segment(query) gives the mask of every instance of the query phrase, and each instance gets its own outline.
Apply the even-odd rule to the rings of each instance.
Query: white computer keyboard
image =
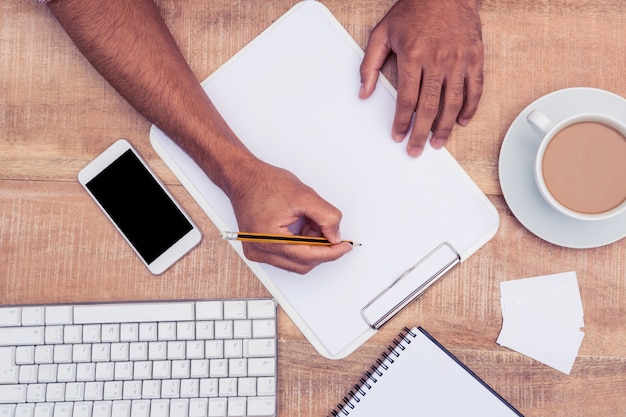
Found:
[[[275,416],[277,384],[277,340],[276,303],[271,299],[229,299],[223,300],[143,302],[59,305],[0,306],[0,417],[174,417]]]

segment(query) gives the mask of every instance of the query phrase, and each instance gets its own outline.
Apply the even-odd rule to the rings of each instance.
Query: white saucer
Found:
[[[526,121],[527,114],[534,109],[540,110],[552,120],[557,121],[582,112],[593,112],[605,114],[626,122],[626,100],[619,96],[603,90],[582,87],[559,90],[546,95],[538,99],[525,108],[512,123],[503,140],[499,161],[499,176],[504,197],[509,207],[517,219],[530,231],[537,236],[553,244],[571,248],[591,248],[605,245],[620,240],[626,236],[626,212],[607,220],[597,221],[584,221],[572,219],[561,214],[548,205],[540,194],[535,184],[533,169],[536,151],[539,141],[534,139],[536,134]]]

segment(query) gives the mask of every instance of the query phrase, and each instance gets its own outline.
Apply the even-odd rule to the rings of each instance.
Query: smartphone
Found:
[[[159,274],[163,272],[200,242],[202,236],[200,231],[189,216],[175,200],[137,152],[127,140],[121,138],[79,172],[78,180],[112,222],[153,274]]]

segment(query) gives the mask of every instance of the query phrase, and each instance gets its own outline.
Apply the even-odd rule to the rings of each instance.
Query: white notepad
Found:
[[[382,76],[373,95],[365,101],[358,98],[360,83],[359,68],[363,52],[327,8],[317,1],[301,1],[203,82],[203,86],[220,112],[241,140],[260,158],[274,165],[288,169],[344,213],[341,228],[342,236],[363,243],[338,261],[323,264],[302,277],[268,265],[245,260],[239,241],[231,244],[320,354],[335,359],[345,357],[375,333],[377,328],[459,262],[465,260],[495,234],[499,221],[496,209],[445,149],[436,151],[428,147],[418,160],[406,156],[405,145],[395,144],[390,135],[395,106],[395,90]],[[232,207],[227,197],[174,142],[153,126],[149,135],[154,148],[221,231],[238,231]],[[417,267],[401,279],[402,274],[419,263]]]
[[[503,417],[524,416],[511,405],[447,350],[422,328],[405,329],[405,331],[388,350],[354,387],[331,414],[331,416],[368,417],[392,416],[467,417]]]

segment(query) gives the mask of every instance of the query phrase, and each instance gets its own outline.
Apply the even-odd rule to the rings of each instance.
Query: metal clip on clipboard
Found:
[[[423,294],[429,286],[459,263],[461,259],[459,254],[450,243],[444,242],[417,263],[402,274],[390,285],[364,307],[361,311],[362,316],[369,326],[377,330],[381,327],[399,311],[412,301]]]

